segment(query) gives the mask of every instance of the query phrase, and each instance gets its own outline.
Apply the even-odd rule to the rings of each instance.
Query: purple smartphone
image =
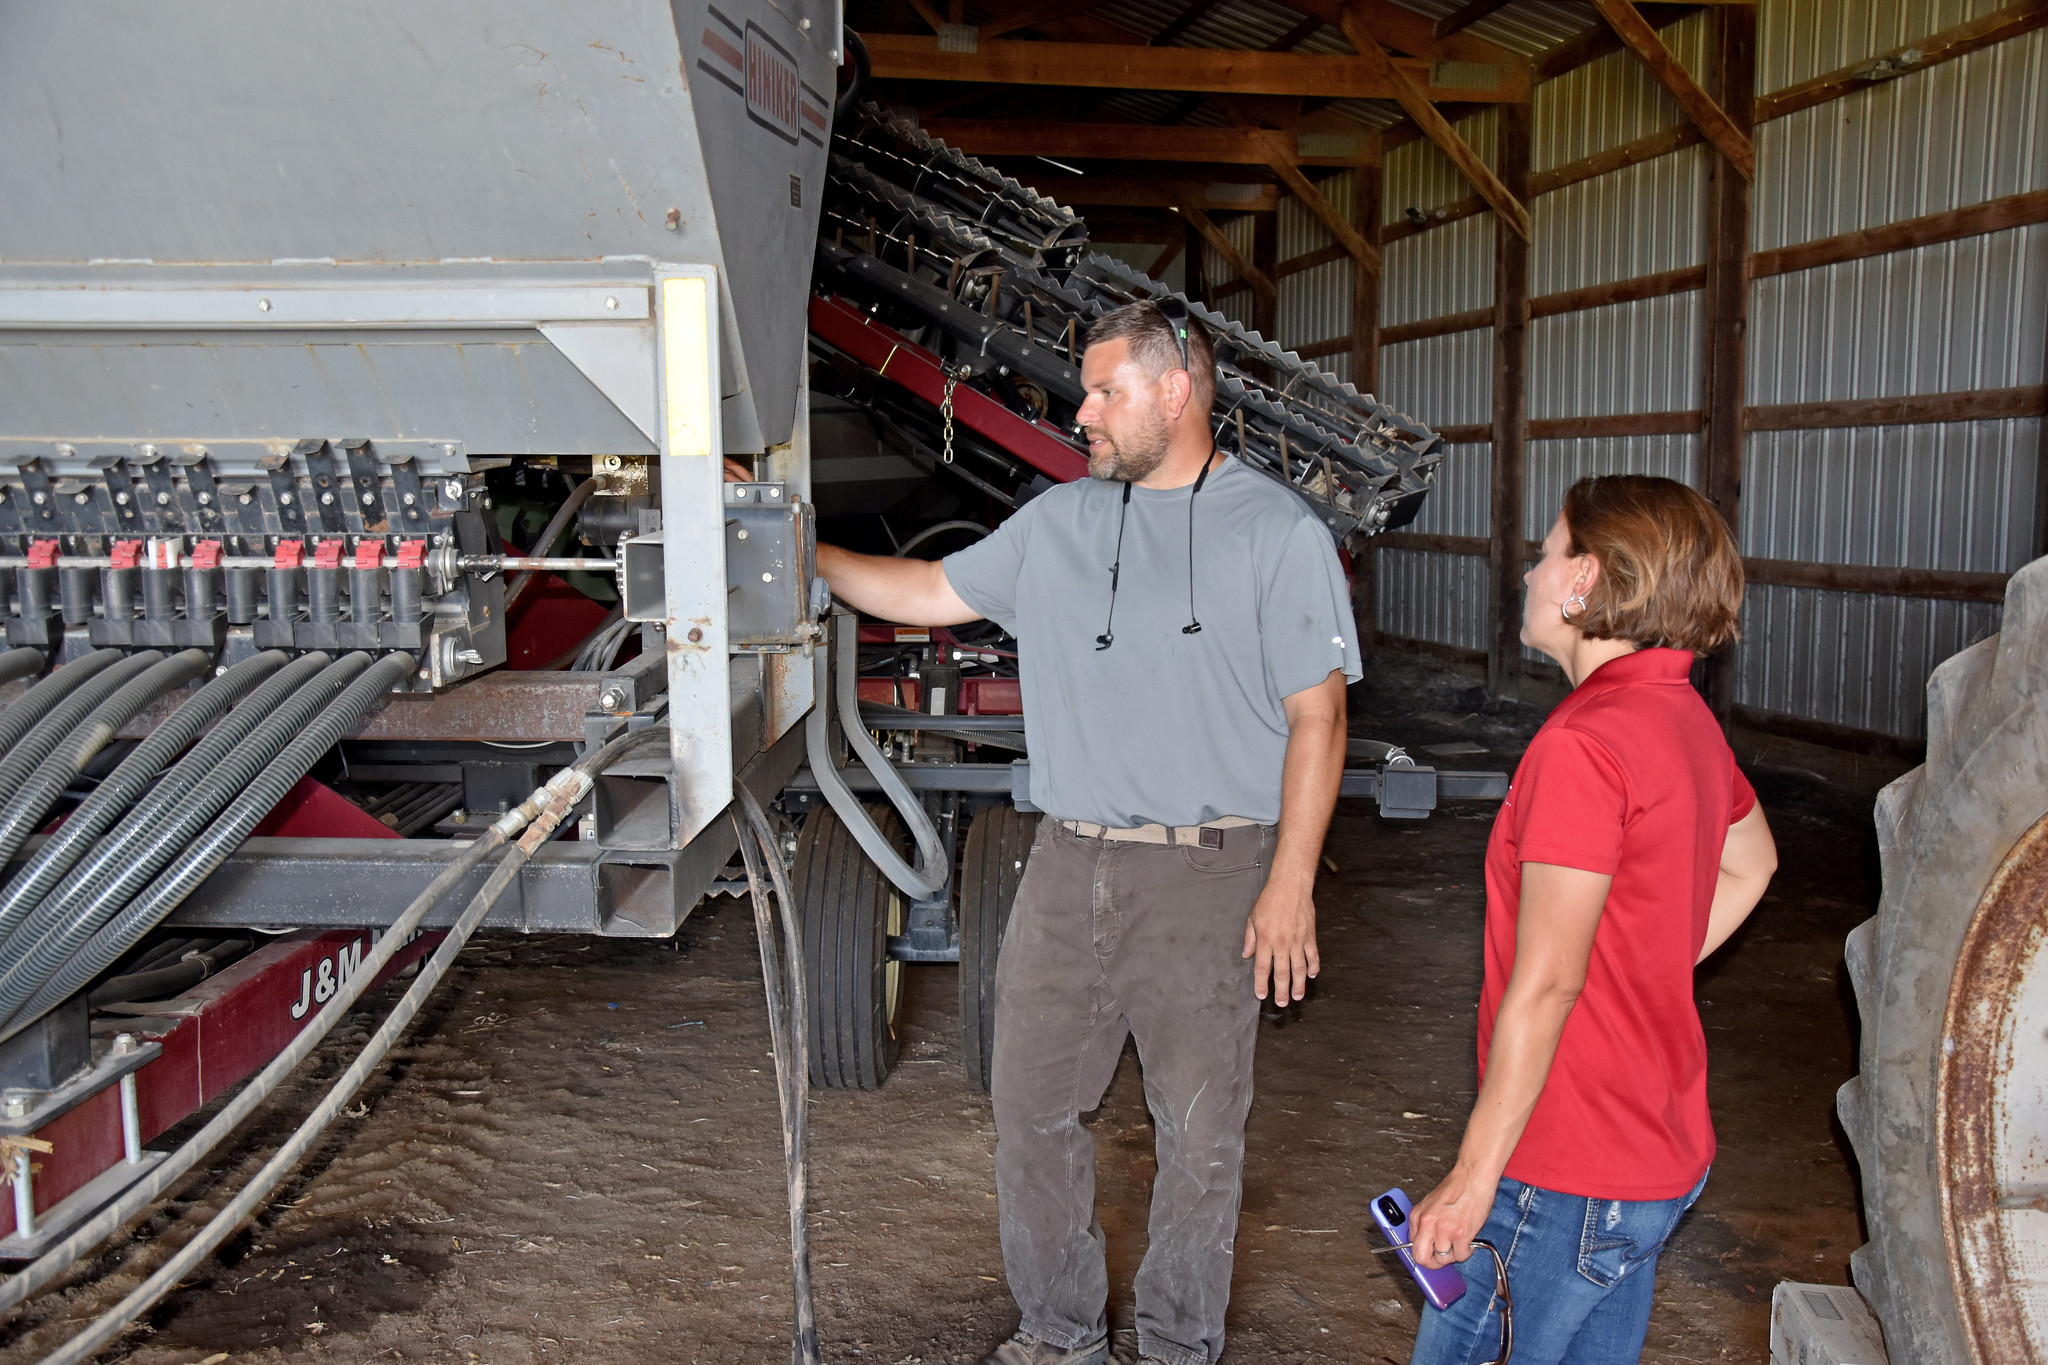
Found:
[[[1440,1310],[1447,1308],[1463,1294],[1467,1287],[1462,1274],[1456,1266],[1427,1269],[1418,1266],[1407,1249],[1395,1252],[1432,1306]],[[1394,1188],[1373,1200],[1371,1206],[1373,1218],[1390,1244],[1397,1246],[1410,1241],[1408,1224],[1412,1206],[1403,1189]]]

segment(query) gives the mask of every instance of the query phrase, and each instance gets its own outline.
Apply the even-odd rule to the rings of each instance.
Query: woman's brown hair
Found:
[[[1667,647],[1706,653],[1737,637],[1744,586],[1743,566],[1729,529],[1715,508],[1697,491],[1672,479],[1638,475],[1609,475],[1580,479],[1566,491],[1562,511],[1572,556],[1593,555],[1603,572],[1571,623],[1592,639],[1624,639],[1645,647]]]

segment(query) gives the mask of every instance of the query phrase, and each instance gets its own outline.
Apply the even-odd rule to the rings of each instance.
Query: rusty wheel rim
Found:
[[[2048,815],[2021,836],[1987,885],[1966,935],[1950,983],[1937,1076],[1937,1173],[1951,1278],[1973,1358],[1980,1365],[2048,1362]]]

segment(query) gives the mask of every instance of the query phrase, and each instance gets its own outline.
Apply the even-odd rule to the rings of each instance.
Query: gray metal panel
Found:
[[[1457,333],[1383,347],[1381,358],[1381,390],[1402,408],[1433,428],[1490,421],[1492,333],[1488,330]]]
[[[1579,478],[1612,473],[1642,473],[1699,485],[1699,439],[1695,435],[1667,435],[1539,440],[1528,442],[1524,508],[1523,534],[1526,539],[1541,540],[1559,514],[1565,490]]]
[[[1419,533],[1485,537],[1490,534],[1491,445],[1487,443],[1447,445],[1438,473],[1435,487],[1409,530]]]
[[[803,294],[823,172],[824,140],[801,116],[796,136],[750,115],[745,85],[714,79],[703,34],[724,24],[702,3],[509,0],[486,11],[452,2],[402,5],[366,0],[286,7],[246,0],[173,8],[132,0],[53,6],[0,0],[0,127],[0,262],[72,261],[81,278],[104,275],[106,261],[278,262],[594,261],[616,255],[714,262],[723,269],[729,325],[741,341],[727,390],[744,374],[751,386],[726,423],[772,442],[787,437],[803,343]],[[788,53],[818,106],[832,91],[830,0],[720,0],[733,32]],[[458,440],[479,407],[464,394],[407,416]]]
[[[1703,318],[1700,293],[1688,293],[1535,319],[1529,324],[1528,411],[1531,419],[1697,410],[1701,403]]]
[[[1401,550],[1378,551],[1376,618],[1380,629],[1394,635],[1477,651],[1486,648],[1487,562],[1477,557]]]

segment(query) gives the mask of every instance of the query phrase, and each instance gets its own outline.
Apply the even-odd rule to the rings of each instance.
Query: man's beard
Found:
[[[1151,421],[1122,442],[1103,431],[1089,435],[1098,435],[1109,443],[1109,450],[1101,455],[1090,453],[1089,472],[1092,477],[1107,481],[1140,482],[1160,466],[1168,454],[1171,438],[1166,423],[1155,415]]]

